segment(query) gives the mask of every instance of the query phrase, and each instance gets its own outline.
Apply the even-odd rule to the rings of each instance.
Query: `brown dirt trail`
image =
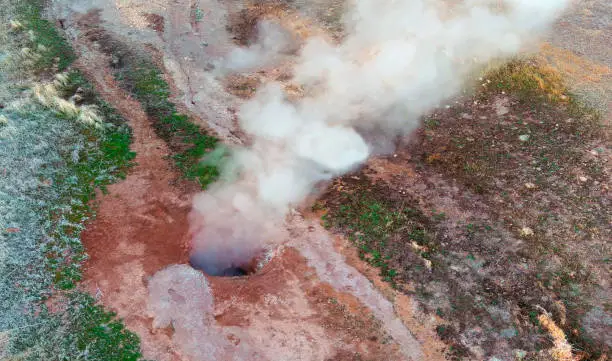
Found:
[[[178,176],[165,158],[169,153],[166,144],[156,136],[145,113],[138,102],[132,99],[116,85],[107,70],[102,57],[82,57],[77,66],[93,80],[101,96],[115,107],[124,118],[128,120],[133,132],[132,150],[137,153],[135,166],[124,181],[108,187],[109,194],[101,197],[96,218],[83,234],[82,241],[90,257],[85,265],[84,286],[101,301],[115,311],[124,319],[129,328],[141,335],[150,334],[142,338],[144,354],[173,354],[168,336],[163,333],[151,334],[151,320],[145,316],[148,294],[145,282],[145,277],[170,264],[183,263],[187,260],[187,249],[181,245],[187,245],[187,215],[190,209],[190,194],[195,190],[195,186],[177,181]]]

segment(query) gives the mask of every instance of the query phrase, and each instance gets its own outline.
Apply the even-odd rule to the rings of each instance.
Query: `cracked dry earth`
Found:
[[[267,79],[284,79],[284,66],[266,69],[246,80],[242,78],[220,82],[209,72],[211,60],[235,47],[226,30],[228,20],[239,11],[236,2],[227,7],[219,0],[78,0],[56,1],[52,3],[53,15],[66,20],[67,31],[80,55],[78,65],[94,82],[98,91],[128,119],[134,132],[133,150],[137,152],[137,164],[124,181],[109,187],[109,193],[101,196],[97,216],[82,237],[90,259],[86,262],[84,286],[104,304],[114,310],[141,339],[145,358],[163,361],[234,360],[444,360],[448,347],[436,333],[437,316],[423,311],[413,296],[399,292],[380,279],[379,272],[362,261],[353,246],[342,237],[331,235],[319,225],[318,215],[305,211],[295,211],[287,218],[286,243],[274,251],[270,261],[255,274],[239,278],[206,277],[188,267],[188,216],[192,198],[199,190],[197,186],[182,180],[167,157],[171,154],[166,144],[156,136],[149,120],[137,101],[131,99],[115,82],[109,68],[110,59],[98,51],[96,45],[79,36],[78,19],[94,9],[100,9],[102,28],[154,50],[152,54],[164,68],[178,105],[227,143],[239,144],[245,141],[235,119],[235,110],[248,95],[236,91],[244,82],[253,81],[255,85]],[[575,80],[577,89],[594,89],[595,102],[609,104],[610,69],[598,54],[579,54],[563,45],[572,37],[562,31],[542,49],[544,57]],[[297,8],[279,8],[271,3],[258,17],[274,16],[300,39],[310,32],[328,33],[333,38],[339,29],[329,25],[334,12],[316,11],[304,13]],[[148,297],[155,279],[166,277],[162,270],[170,266],[185,274],[184,280],[165,279],[177,285],[165,295],[169,306],[177,310],[169,322],[157,319]],[[404,184],[413,184],[417,192],[422,183],[410,168],[400,162],[375,159],[367,166],[381,172],[407,175]],[[580,21],[574,17],[558,25],[572,33],[584,34]],[[182,314],[192,314],[193,307],[201,311],[201,319],[184,320]],[[592,13],[605,3],[578,2]],[[322,8],[335,6],[338,1],[318,2]],[[575,67],[574,56],[582,59],[584,66]],[[452,202],[441,196],[439,203]],[[196,19],[195,9],[203,9]],[[586,78],[588,71],[597,75]],[[323,20],[313,18],[323,14]]]

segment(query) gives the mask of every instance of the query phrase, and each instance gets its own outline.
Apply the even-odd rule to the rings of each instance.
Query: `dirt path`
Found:
[[[116,311],[125,321],[129,328],[141,335],[145,354],[156,359],[178,360],[168,335],[161,332],[151,333],[151,321],[146,315],[148,293],[145,282],[147,276],[170,264],[186,262],[187,258],[187,215],[190,209],[190,192],[194,191],[193,186],[176,181],[178,176],[165,158],[169,153],[166,144],[156,136],[145,113],[138,102],[132,99],[116,85],[107,70],[104,57],[81,57],[78,65],[94,82],[102,97],[114,106],[129,123],[133,131],[132,149],[137,153],[136,164],[125,180],[108,188],[109,194],[101,197],[96,219],[91,223],[83,234],[82,241],[90,257],[85,266],[84,286],[102,302]],[[169,357],[158,358],[157,355],[174,355]]]

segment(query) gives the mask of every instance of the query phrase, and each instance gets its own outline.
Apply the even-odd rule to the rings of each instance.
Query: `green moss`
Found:
[[[601,114],[595,109],[585,104],[569,90],[561,74],[551,67],[533,59],[515,59],[504,64],[487,70],[483,76],[492,86],[485,88],[481,93],[481,97],[488,97],[490,91],[504,91],[517,97],[522,101],[529,102],[535,104],[539,101],[547,101],[566,106],[568,115],[595,123],[601,118]]]
[[[358,248],[360,257],[372,265],[379,268],[383,279],[395,285],[395,280],[399,273],[392,265],[392,259],[397,257],[397,241],[400,237],[404,241],[415,242],[419,245],[430,245],[429,235],[423,227],[420,220],[424,217],[419,211],[390,201],[370,190],[357,188],[350,193],[344,192],[339,195],[338,206],[332,206],[323,218],[324,223],[327,228],[333,227],[344,231],[348,237]],[[427,251],[420,252],[420,256],[424,258],[430,258],[432,249],[426,247]]]
[[[133,333],[125,329],[122,323],[117,320],[115,314],[104,310],[104,308],[96,304],[94,299],[90,295],[78,294],[78,296],[72,295],[70,307],[74,311],[71,315],[74,339],[77,349],[83,351],[87,350],[89,358],[94,360],[117,361],[128,361],[140,359],[140,342],[137,336]]]
[[[63,71],[74,61],[75,57],[74,52],[66,40],[60,35],[58,31],[51,22],[43,18],[42,14],[44,1],[42,0],[21,1],[17,7],[18,19],[24,26],[24,30],[32,32],[33,37],[28,39],[26,43],[30,48],[35,49],[42,55],[33,66],[36,71],[54,70]]]
[[[203,163],[201,159],[218,145],[218,139],[209,135],[186,115],[177,112],[176,107],[169,99],[170,91],[168,83],[163,79],[163,75],[153,64],[146,62],[141,62],[137,64],[125,64],[126,67],[117,73],[117,77],[122,85],[140,101],[147,114],[155,121],[154,127],[158,135],[167,142],[174,153],[172,157],[176,165],[187,179],[197,180],[203,189],[218,179],[219,175],[218,163]],[[134,59],[134,57],[126,57],[126,59]]]
[[[489,69],[483,77],[490,81],[492,86],[490,89],[499,91],[501,90],[512,93],[523,99],[528,99],[532,101],[536,98],[545,98],[556,101],[564,101],[568,98],[567,93],[568,91],[561,77],[557,72],[550,68],[531,60],[513,60],[493,69]]]

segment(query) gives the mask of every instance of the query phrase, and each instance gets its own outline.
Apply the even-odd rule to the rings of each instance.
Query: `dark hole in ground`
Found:
[[[214,256],[198,253],[193,253],[190,257],[189,263],[194,268],[202,271],[209,276],[226,277],[240,277],[255,273],[255,268],[248,264],[242,265],[236,265],[221,261]]]

